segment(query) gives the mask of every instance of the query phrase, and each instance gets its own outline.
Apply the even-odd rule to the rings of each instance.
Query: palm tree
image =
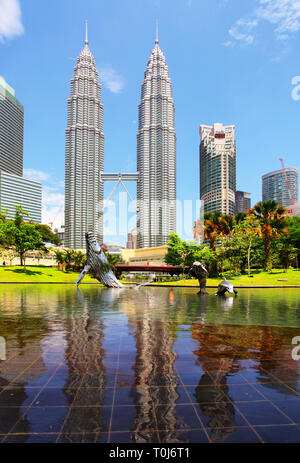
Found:
[[[204,218],[204,235],[205,239],[209,241],[211,250],[215,251],[218,238],[231,235],[234,225],[234,217],[227,215],[222,215],[222,213],[218,211],[209,213],[205,213]]]
[[[220,222],[222,214],[219,212],[214,212],[212,213],[206,213],[204,217],[204,238],[209,241],[210,247],[214,252],[216,248],[216,241],[219,235],[220,231]]]
[[[67,271],[71,270],[72,264],[74,261],[74,251],[72,250],[66,250],[64,254],[64,259],[65,267],[66,271]]]
[[[235,217],[235,221],[237,225],[241,222],[243,222],[246,216],[246,213],[240,212],[236,214]]]
[[[210,247],[212,251],[216,251],[217,242],[221,237],[228,236],[232,235],[233,228],[235,224],[235,220],[233,216],[227,215],[222,215],[222,213],[218,211],[207,213],[204,214],[204,236],[205,240],[209,241]],[[211,263],[210,271],[211,275],[217,275],[217,262],[214,258]]]
[[[84,253],[80,251],[76,251],[73,256],[74,260],[74,264],[75,270],[81,269],[79,268],[83,266],[86,264],[86,258]]]
[[[273,200],[262,202],[257,203],[253,208],[249,210],[248,215],[254,215],[258,219],[260,223],[261,233],[264,244],[264,268],[269,270],[272,268],[271,251],[271,247],[272,241],[279,236],[284,232],[288,230],[285,221],[287,213],[286,207],[279,206],[277,202]]]
[[[55,259],[58,265],[58,269],[60,265],[63,266],[64,260],[64,253],[61,251],[55,251]]]

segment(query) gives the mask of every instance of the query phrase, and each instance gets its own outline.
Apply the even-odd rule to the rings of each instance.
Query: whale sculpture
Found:
[[[123,286],[117,279],[104,253],[96,239],[93,233],[87,231],[86,236],[86,254],[87,264],[79,276],[76,284],[77,288],[81,282],[86,274],[91,270],[96,279],[107,287],[114,288],[122,288]]]
[[[226,279],[226,277],[224,277],[224,281],[223,281],[219,284],[218,289],[216,295],[220,296],[224,296],[226,292],[230,292],[228,293],[233,294],[237,295],[237,291],[234,288],[233,284]]]
[[[192,267],[189,272],[190,275],[193,276],[198,279],[199,282],[200,290],[198,294],[203,295],[208,295],[207,291],[206,290],[206,285],[208,272],[204,265],[201,262],[198,261],[194,262]]]

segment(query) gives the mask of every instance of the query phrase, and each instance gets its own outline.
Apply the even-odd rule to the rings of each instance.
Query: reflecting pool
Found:
[[[300,442],[300,351],[294,338],[300,335],[300,289],[240,289],[237,297],[217,298],[211,288],[207,297],[197,296],[197,288],[142,288],[106,289],[96,285],[82,285],[79,292],[71,285],[0,285],[0,390],[0,442],[153,442],[184,443],[199,442]]]

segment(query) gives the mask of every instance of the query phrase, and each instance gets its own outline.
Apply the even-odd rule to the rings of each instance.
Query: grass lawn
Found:
[[[253,278],[250,278],[246,275],[242,275],[228,279],[237,286],[279,286],[300,285],[300,270],[293,269],[289,269],[286,273],[281,270],[283,269],[273,269],[271,273],[264,272],[259,270],[255,270],[251,271]],[[189,280],[182,280],[173,282],[161,283],[162,286],[171,284],[175,286],[197,286],[199,285],[197,280],[187,279]],[[212,278],[207,278],[207,286],[217,286],[221,282],[223,278],[221,277],[216,279]],[[288,280],[286,281],[277,281],[279,280]]]
[[[71,272],[69,273],[63,272],[55,268],[39,266],[27,266],[25,273],[23,267],[17,266],[10,267],[0,267],[0,283],[3,282],[30,283],[34,282],[39,283],[76,283],[79,274]],[[86,275],[82,283],[95,283],[98,281],[90,277],[90,275]]]
[[[67,273],[55,268],[39,266],[28,266],[25,273],[23,267],[17,266],[12,267],[0,267],[0,282],[23,283],[76,283],[78,277],[78,273]],[[290,269],[285,273],[281,270],[274,270],[270,273],[268,273],[257,270],[252,272],[253,278],[248,278],[247,274],[229,279],[237,286],[271,286],[300,285],[300,270]],[[179,281],[160,283],[161,286],[167,285],[182,286],[198,286],[198,281],[189,279]],[[218,286],[222,279],[222,277],[216,279],[208,278],[207,283],[208,286]],[[93,279],[90,275],[86,275],[83,282],[86,283],[97,283],[97,280]],[[286,281],[277,281],[279,280],[288,280]]]

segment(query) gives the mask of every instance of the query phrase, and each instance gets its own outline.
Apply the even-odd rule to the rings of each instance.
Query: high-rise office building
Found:
[[[200,125],[200,135],[201,139],[200,148],[200,197],[204,202],[204,212],[209,212],[218,211],[224,214],[235,215],[236,170],[236,156],[235,127],[231,125],[229,126],[224,126],[220,123],[216,123],[212,126],[204,125]]]
[[[20,205],[30,216],[24,216],[25,221],[32,220],[40,224],[42,220],[42,183],[23,177],[23,149],[24,127],[24,109],[22,105],[15,97],[15,90],[0,76],[0,206],[2,210],[6,212],[7,219],[11,219],[15,216],[16,205]]]
[[[85,232],[93,231],[101,243],[103,238],[103,184],[100,180],[100,171],[104,171],[104,145],[103,122],[103,106],[101,102],[101,88],[94,58],[89,48],[86,34],[85,45],[78,58],[74,71],[74,76],[71,80],[71,92],[68,101],[68,122],[66,132],[65,179],[65,246],[73,248],[85,248]]]
[[[23,143],[24,121],[24,110],[22,105],[15,97],[15,92],[13,88],[9,86],[5,80],[0,76],[0,170],[14,175],[23,176]]]
[[[137,215],[137,227],[138,231],[137,246],[139,248],[160,246],[166,244],[169,234],[176,231],[176,144],[175,121],[175,109],[172,94],[172,87],[168,69],[164,55],[160,48],[158,38],[156,37],[155,46],[150,56],[144,76],[144,80],[141,89],[141,101],[139,107],[139,129],[137,137],[137,168],[140,178],[137,185],[137,198],[138,202]]]
[[[247,196],[250,196],[251,193],[249,193],[241,191],[236,191],[235,197],[236,207],[236,213],[247,213],[248,211],[251,207],[251,199]]]
[[[269,173],[262,176],[262,201],[274,200],[281,206],[285,207],[289,207],[290,205],[298,200],[298,170],[292,167],[274,171]]]
[[[28,212],[29,216],[24,216],[24,221],[32,220],[36,223],[41,223],[42,219],[42,187],[41,183],[24,177],[10,174],[0,170],[0,205],[2,210],[6,212],[6,219],[13,219],[16,211],[16,205],[20,205],[24,211]]]
[[[126,248],[129,249],[136,249],[137,245],[137,230],[135,227],[130,233],[129,231],[128,236]]]

